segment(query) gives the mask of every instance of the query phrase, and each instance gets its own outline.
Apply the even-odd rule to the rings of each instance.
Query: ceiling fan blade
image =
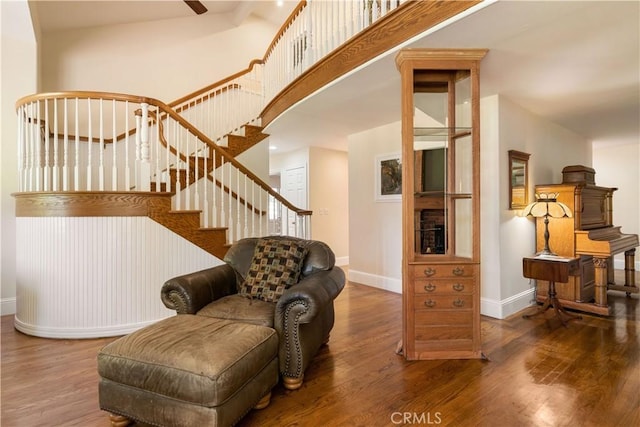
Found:
[[[199,15],[204,13],[208,11],[208,9],[198,0],[184,0],[184,1],[195,13]]]

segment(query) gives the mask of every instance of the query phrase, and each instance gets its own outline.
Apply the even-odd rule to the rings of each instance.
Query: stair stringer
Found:
[[[171,199],[167,198],[161,200],[155,199],[149,204],[148,215],[151,219],[160,224],[216,257],[223,259],[228,249],[227,238],[227,227],[209,228],[201,228],[200,223],[201,211],[197,210],[174,211],[171,207]]]

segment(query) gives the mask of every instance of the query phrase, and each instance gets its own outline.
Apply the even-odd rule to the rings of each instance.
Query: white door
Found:
[[[307,177],[306,166],[301,166],[290,169],[286,169],[282,175],[282,194],[290,203],[299,208],[307,209]],[[283,207],[282,217],[283,223],[283,230],[287,230],[287,235],[296,236],[298,227],[302,225],[297,223],[297,216],[290,211],[285,207]]]

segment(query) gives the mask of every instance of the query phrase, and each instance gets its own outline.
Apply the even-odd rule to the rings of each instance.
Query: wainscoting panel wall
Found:
[[[162,284],[171,277],[221,264],[220,260],[146,217],[16,217],[17,267],[17,295],[15,325],[18,330],[31,335],[54,338],[83,338],[113,336],[125,334],[173,314],[161,303],[160,292]]]

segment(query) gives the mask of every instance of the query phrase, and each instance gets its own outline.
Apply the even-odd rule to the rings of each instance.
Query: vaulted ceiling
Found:
[[[482,96],[500,94],[530,111],[586,137],[597,145],[640,143],[640,1],[485,1],[480,7],[436,30],[428,32],[406,44],[407,47],[476,47],[489,49],[481,70]],[[400,120],[399,74],[394,63],[395,51],[391,51],[299,104],[269,126],[273,143],[285,151],[301,145],[316,145],[346,150],[346,135]],[[147,1],[37,2],[38,20],[44,32],[70,28],[190,16],[194,12],[182,1]],[[250,15],[280,25],[298,1],[285,1],[284,7],[277,7],[275,1],[202,1],[211,13],[226,14],[238,26]]]
[[[194,11],[182,0],[69,0],[30,0],[37,12],[39,27],[44,32],[64,30],[79,28],[170,19],[189,17],[194,15]],[[207,8],[207,14],[219,14],[228,16],[235,25],[240,25],[248,16],[253,15],[259,18],[268,20],[279,26],[284,22],[298,2],[291,0],[282,1],[281,7],[276,0],[239,1],[201,0],[200,3]]]

